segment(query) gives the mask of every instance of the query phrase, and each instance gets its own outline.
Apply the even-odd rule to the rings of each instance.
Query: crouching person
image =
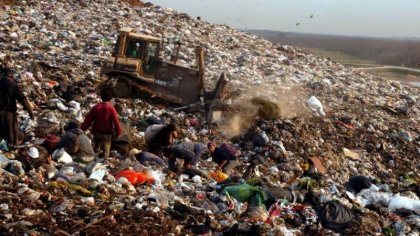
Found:
[[[222,144],[222,146],[218,148],[214,142],[209,142],[207,145],[210,153],[214,162],[219,166],[216,167],[216,171],[221,171],[228,175],[230,175],[232,171],[239,163],[237,157],[241,153],[232,146],[233,145],[226,144]]]
[[[74,157],[79,158],[83,161],[87,162],[92,160],[95,154],[91,144],[91,142],[84,132],[79,128],[77,123],[73,121],[70,121],[65,128],[65,133],[57,145],[57,149],[63,148],[69,154]]]
[[[164,160],[161,159],[161,158],[154,154],[146,151],[140,151],[136,149],[132,149],[130,152],[129,156],[134,156],[137,161],[138,161],[143,165],[149,164],[150,163],[154,163],[157,165],[161,166],[162,168],[166,168],[168,167]]]
[[[202,144],[193,142],[185,142],[179,144],[172,148],[165,148],[164,150],[164,154],[168,159],[168,161],[169,169],[174,170],[178,169],[177,168],[176,163],[176,159],[183,159],[184,161],[183,168],[186,169],[190,169],[197,164],[199,160],[203,153],[203,149]]]
[[[163,149],[164,148],[169,146],[173,144],[174,140],[177,136],[177,132],[178,128],[175,123],[169,123],[171,124],[163,125],[153,125],[148,127],[145,133],[145,138],[148,148],[148,152],[150,152],[160,156]]]

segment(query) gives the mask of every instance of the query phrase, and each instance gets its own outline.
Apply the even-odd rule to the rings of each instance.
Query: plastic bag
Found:
[[[202,180],[200,176],[196,175],[191,179],[196,183],[199,184],[203,183],[202,182]]]
[[[130,170],[125,170],[120,172],[115,176],[117,180],[118,179],[122,177],[126,178],[131,184],[143,184],[147,182],[148,184],[152,184],[154,182],[154,178],[146,173],[141,172],[137,172]]]
[[[9,164],[10,160],[5,156],[1,154],[0,155],[0,168],[2,169],[4,168]]]
[[[73,162],[72,157],[62,148],[63,149],[58,149],[54,151],[52,155],[53,159],[59,161],[57,162],[67,164]]]
[[[25,200],[25,201],[34,202],[38,200],[40,198],[41,194],[41,193],[38,192],[31,189],[26,186],[22,187],[16,192]]]
[[[317,113],[317,115],[325,116],[326,115],[324,111],[323,105],[322,104],[315,96],[311,96],[306,102],[309,108],[313,111]]]
[[[237,201],[242,202],[247,202],[252,205],[257,206],[259,206],[263,204],[268,198],[266,194],[261,188],[246,184],[240,184],[242,185],[237,185],[233,186],[225,187],[223,191],[226,194],[236,199]]]
[[[388,208],[392,211],[401,210],[407,210],[416,212],[416,214],[420,214],[420,200],[416,200],[403,196],[397,196],[399,195],[395,196],[390,200]]]
[[[375,190],[371,189],[364,189],[366,190],[362,190],[358,195],[364,198],[363,204],[366,205],[380,204],[384,206],[388,206],[393,194],[391,193],[383,192],[379,192]]]
[[[169,202],[172,201],[174,197],[174,193],[172,192],[164,191],[166,190],[155,189],[149,194],[148,198],[150,199],[154,199],[159,206],[163,209],[168,208],[169,206]]]
[[[2,139],[0,143],[0,150],[2,151],[6,151],[7,152],[9,150],[8,147],[6,140]]]
[[[331,229],[339,232],[345,229],[346,227],[351,221],[354,217],[354,215],[351,210],[343,206],[338,203],[333,202],[329,202],[323,206],[318,214],[322,224],[325,228]]]
[[[210,177],[216,181],[218,183],[225,181],[229,176],[224,173],[220,171],[215,171],[217,172],[212,172],[210,173]]]
[[[154,182],[153,182],[155,186],[161,187],[163,182],[165,182],[165,174],[160,170],[149,170],[148,172],[151,177],[152,179],[153,177]]]
[[[89,177],[90,179],[94,179],[100,182],[101,182],[105,175],[107,170],[107,166],[102,164],[103,163],[96,163],[92,170],[91,175]]]

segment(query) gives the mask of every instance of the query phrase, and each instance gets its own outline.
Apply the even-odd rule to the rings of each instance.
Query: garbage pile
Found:
[[[253,35],[222,25],[211,24],[176,11],[148,3],[131,5],[118,0],[101,0],[76,2],[59,0],[35,1],[27,0],[12,6],[3,6],[0,15],[0,62],[15,70],[15,77],[27,96],[34,111],[35,120],[23,109],[18,109],[21,145],[10,148],[4,140],[0,140],[0,234],[66,235],[73,234],[154,234],[297,235],[351,234],[360,235],[418,235],[420,230],[420,163],[419,88],[409,87],[398,82],[391,82],[360,71],[355,71],[335,62],[304,53],[297,48],[272,43]],[[195,65],[194,45],[202,45],[206,51],[206,85],[213,88],[221,72],[225,71],[229,79],[229,98],[224,102],[227,107],[223,120],[216,124],[206,124],[204,115],[172,111],[168,108],[140,99],[114,99],[120,121],[127,129],[125,141],[114,142],[110,157],[104,159],[96,155],[81,158],[70,154],[68,150],[55,148],[69,119],[82,123],[91,108],[101,101],[97,86],[105,79],[100,77],[101,66],[112,53],[118,30],[125,26],[134,28],[143,33],[163,38],[167,41],[181,41],[188,46],[179,53],[179,64]],[[145,137],[148,126],[171,123],[178,124],[178,142],[196,142],[205,145],[210,141],[221,148],[226,142],[237,162],[231,173],[225,173],[213,162],[206,147],[194,169],[167,170],[168,159],[139,162],[138,154],[147,149]],[[168,45],[163,50],[168,60],[175,50]],[[87,137],[92,140],[92,133],[87,132]]]

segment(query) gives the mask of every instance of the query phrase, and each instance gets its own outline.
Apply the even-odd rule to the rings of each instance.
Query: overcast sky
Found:
[[[214,23],[223,23],[241,29],[265,29],[279,31],[347,35],[386,37],[420,37],[420,0],[147,0],[153,3],[187,13],[195,17],[200,16],[205,20]]]

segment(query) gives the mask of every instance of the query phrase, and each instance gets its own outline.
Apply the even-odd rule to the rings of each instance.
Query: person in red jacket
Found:
[[[110,102],[112,98],[112,91],[107,89],[101,91],[101,96],[102,102],[96,105],[90,110],[85,119],[81,127],[82,130],[85,131],[92,126],[92,131],[94,138],[94,148],[96,152],[102,151],[102,157],[106,158],[109,157],[113,134],[116,133],[117,136],[120,136],[122,132],[116,110]]]

